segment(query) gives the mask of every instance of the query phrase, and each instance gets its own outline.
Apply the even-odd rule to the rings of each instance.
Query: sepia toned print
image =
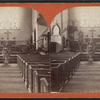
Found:
[[[39,93],[50,92],[50,83],[51,85],[50,76],[51,74],[49,60],[49,56],[48,52],[49,52],[48,46],[49,42],[48,34],[49,30],[48,25],[46,21],[40,13],[35,10],[31,8],[21,7],[0,7],[0,93]]]
[[[21,7],[0,7],[0,14],[1,12],[0,19],[0,93],[73,93],[96,92],[100,92],[99,79],[100,81],[99,74],[99,70],[100,60],[99,56],[100,56],[99,52],[100,46],[100,24],[99,11],[100,7],[75,7],[67,9],[63,11],[56,15],[51,24],[49,29],[47,22],[41,14],[35,10],[31,8]]]
[[[99,71],[100,71],[100,26],[100,7],[92,6],[93,7],[89,7],[85,6],[87,7],[75,7],[67,9],[56,15],[52,22],[50,27],[51,31],[51,37],[50,50],[51,70],[51,92],[65,93],[79,93],[100,92],[100,88],[99,84],[100,80],[99,74],[100,75]]]

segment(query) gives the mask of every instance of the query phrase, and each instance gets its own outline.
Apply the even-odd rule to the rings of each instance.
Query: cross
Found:
[[[9,34],[11,34],[11,33],[7,31],[7,32],[4,33],[7,34],[7,41],[9,41]]]
[[[91,36],[92,34],[92,38],[93,40],[93,32],[97,31],[95,29],[94,31],[92,27],[92,30],[89,30],[91,33],[92,31]]]

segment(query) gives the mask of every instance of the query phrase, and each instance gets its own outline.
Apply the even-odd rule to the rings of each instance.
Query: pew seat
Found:
[[[30,65],[29,66],[29,71],[28,78],[29,76],[28,83],[28,90],[29,88],[30,92],[35,93],[37,91],[39,91],[37,93],[40,93],[41,92],[40,87],[40,79],[42,78],[46,78],[47,81],[50,86],[50,84],[51,70],[49,69],[45,69],[35,68]],[[37,87],[37,90],[36,91],[34,89],[36,88],[34,86],[35,82],[38,82],[36,83]],[[34,76],[34,71],[37,71],[37,74],[35,75]],[[49,87],[49,89],[48,92],[50,89]],[[36,80],[36,81],[35,81],[35,80]]]
[[[46,63],[43,63],[42,61],[42,65],[40,61],[40,63],[34,63],[36,64],[32,63],[26,63],[23,69],[24,69],[23,74],[23,78],[27,87],[28,87],[28,77],[29,79],[28,75],[30,74],[29,69],[30,71],[30,65],[32,69],[33,68],[36,70],[41,69],[39,70],[50,69],[50,64]]]

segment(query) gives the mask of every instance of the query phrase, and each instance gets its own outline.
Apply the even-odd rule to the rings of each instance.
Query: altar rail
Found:
[[[51,91],[53,92],[57,92],[61,91],[61,90],[64,86],[70,79],[78,67],[80,63],[80,53],[77,53],[77,54],[70,58],[65,57],[65,58],[64,60],[63,56],[59,57],[60,58],[55,59],[55,62],[52,58],[51,63]]]
[[[8,60],[9,63],[17,63],[17,59],[16,55],[10,55],[9,59]],[[4,60],[3,55],[0,55],[0,63],[4,63]]]
[[[42,91],[44,92],[48,92],[46,91],[50,92],[50,83],[51,85],[50,81],[51,83],[50,79],[51,75],[50,73],[51,73],[49,60],[49,56],[32,55],[18,55],[17,60],[18,66],[19,66],[21,70],[21,74],[25,83],[26,86],[29,91],[33,93],[38,93],[42,92],[41,88],[42,88],[41,85],[42,87],[41,82],[41,78],[45,78],[45,79],[48,83],[49,84],[47,88],[47,86],[48,85],[44,85],[44,87],[47,89],[48,87],[48,90]]]
[[[19,54],[22,53],[20,54],[24,53],[24,49],[22,49],[26,46],[24,45],[19,45],[15,46],[11,46],[10,48],[10,52],[11,50],[10,54]],[[2,54],[3,47],[1,45],[0,50],[0,54]]]

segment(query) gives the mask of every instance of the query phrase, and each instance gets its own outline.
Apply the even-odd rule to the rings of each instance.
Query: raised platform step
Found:
[[[9,61],[9,63],[17,63],[17,55],[12,55],[14,56],[10,56]],[[0,63],[4,63],[3,57],[4,56],[0,55]]]
[[[79,60],[84,61],[88,61],[88,58],[82,58]],[[100,58],[95,58],[92,60],[96,61],[100,61]]]
[[[81,56],[80,60],[83,61],[87,61],[88,59],[87,52],[83,52],[81,55]],[[94,61],[100,61],[100,52],[95,52],[94,58],[93,56]]]
[[[96,40],[96,45],[95,46],[96,48],[96,52],[100,52],[100,39],[98,43]],[[83,44],[83,52],[85,52],[87,47],[87,44]]]

